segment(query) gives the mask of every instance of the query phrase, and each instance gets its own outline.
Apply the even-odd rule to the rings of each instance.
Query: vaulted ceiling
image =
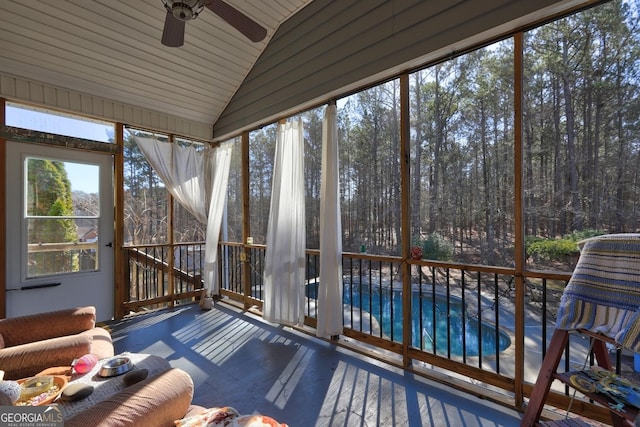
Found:
[[[132,106],[141,107],[141,111],[159,111],[170,116],[212,125],[229,101],[279,26],[312,0],[272,0],[266,1],[226,0],[232,5],[267,29],[267,37],[259,43],[251,42],[217,15],[205,8],[196,19],[186,23],[184,46],[175,48],[160,44],[166,12],[162,0],[1,0],[0,5],[0,73],[29,81],[40,82]]]
[[[255,44],[206,7],[195,20],[186,22],[184,46],[167,48],[161,42],[166,11],[161,0],[0,0],[0,97],[21,102],[198,139],[220,140],[272,120],[433,61],[448,57],[554,16],[599,0],[223,0],[268,29],[266,38]]]

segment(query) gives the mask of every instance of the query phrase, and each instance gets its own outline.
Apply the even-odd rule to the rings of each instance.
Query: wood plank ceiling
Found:
[[[1,0],[0,5],[0,77],[12,76],[137,107],[144,112],[158,112],[167,116],[204,124],[211,128],[279,26],[312,0],[273,0],[267,1],[225,0],[249,16],[267,29],[267,37],[260,43],[251,42],[212,12],[205,8],[197,19],[186,23],[184,46],[177,48],[165,47],[160,43],[166,11],[160,0]]]

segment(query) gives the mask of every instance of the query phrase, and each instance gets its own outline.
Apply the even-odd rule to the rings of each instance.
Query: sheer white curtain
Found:
[[[321,176],[320,231],[320,272],[318,292],[317,322],[316,335],[320,337],[327,337],[343,334],[343,310],[342,253],[342,231],[340,210],[339,189],[338,150],[336,115],[336,105],[332,104],[326,107],[323,123],[322,165]]]
[[[266,240],[266,250],[264,276],[265,282],[265,294],[263,308],[263,316],[266,321],[290,325],[302,324],[304,320],[305,246],[304,156],[302,120],[278,125],[275,153],[270,212]]]
[[[220,293],[217,272],[217,257],[218,243],[228,179],[232,147],[232,142],[224,143],[217,147],[206,146],[203,150],[196,150],[194,146],[182,147],[173,143],[161,142],[156,139],[135,136],[134,139],[150,164],[175,199],[199,221],[208,225],[206,231],[203,279],[208,296]]]

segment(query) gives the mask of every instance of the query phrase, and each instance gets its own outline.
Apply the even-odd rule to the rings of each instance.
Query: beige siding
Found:
[[[177,132],[201,139],[211,138],[213,124],[277,29],[287,18],[305,6],[310,0],[270,0],[266,1],[228,0],[230,4],[256,21],[267,30],[267,37],[259,43],[253,43],[212,11],[205,9],[196,19],[185,23],[185,44],[178,48],[169,48],[160,43],[167,12],[160,0],[40,0],[14,1],[0,0],[0,74],[5,76],[4,95],[11,99],[19,92],[19,100],[52,107],[64,106],[69,102],[75,105],[71,111],[98,115],[101,119],[112,120],[113,116],[102,116],[101,111],[130,120],[129,115],[135,115],[137,121],[126,124],[159,127],[158,131]],[[80,94],[80,100],[101,104],[96,106],[76,105],[73,94]],[[6,76],[14,76],[29,82],[29,94],[22,91],[25,86]],[[47,85],[38,87],[34,82],[41,82]]]
[[[0,73],[0,97],[13,101],[21,102],[58,110],[75,113],[89,117],[115,122],[121,122],[134,127],[138,127],[205,140],[210,140],[212,136],[212,128],[210,124],[186,120],[143,108],[69,90]]]
[[[342,93],[380,80],[433,59],[448,55],[541,18],[584,2],[548,0],[365,0],[346,1],[315,0],[281,26],[214,126],[214,139],[223,139],[239,131],[251,128],[303,108],[325,101]]]

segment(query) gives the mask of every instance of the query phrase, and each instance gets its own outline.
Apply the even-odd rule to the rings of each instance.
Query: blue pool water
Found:
[[[483,356],[491,356],[496,354],[496,346],[500,352],[511,346],[510,336],[486,322],[478,322],[478,318],[467,315],[459,298],[450,296],[448,305],[445,295],[435,294],[435,305],[431,294],[419,294],[416,290],[412,295],[412,346],[428,352],[434,352],[434,343],[437,354],[446,356],[450,350],[451,356],[478,356],[480,346]],[[397,342],[402,342],[402,292],[385,288],[375,287],[370,290],[368,285],[344,284],[344,303],[370,313],[378,322],[384,335]],[[316,286],[310,285],[307,292],[309,297],[316,298]],[[447,346],[449,341],[450,349]]]

